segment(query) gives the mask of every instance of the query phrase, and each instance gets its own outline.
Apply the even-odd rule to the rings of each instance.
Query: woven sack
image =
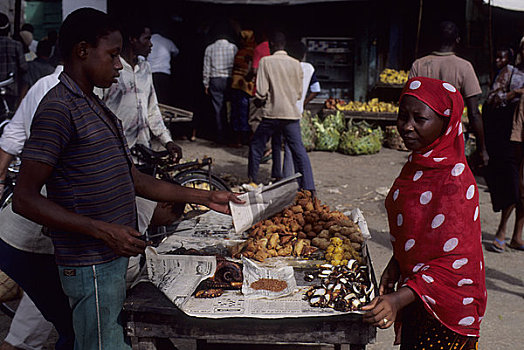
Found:
[[[22,290],[15,281],[10,278],[7,274],[0,270],[0,302],[6,302],[18,299],[22,296]]]

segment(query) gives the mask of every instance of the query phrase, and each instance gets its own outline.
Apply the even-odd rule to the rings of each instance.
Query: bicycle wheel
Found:
[[[198,170],[190,170],[176,175],[173,180],[182,186],[206,190],[219,190],[230,191],[230,188],[221,179],[216,176],[212,175],[209,176],[206,171]],[[187,204],[184,213],[194,210],[203,211],[209,210],[207,207],[199,205],[193,204]]]
[[[13,187],[9,185],[5,185],[7,186],[5,187],[1,197],[0,198],[0,211],[4,210],[12,201],[13,197]]]

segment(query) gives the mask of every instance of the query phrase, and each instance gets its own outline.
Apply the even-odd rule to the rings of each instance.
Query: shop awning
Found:
[[[491,4],[492,6],[515,11],[524,11],[524,0],[483,0],[485,4]]]
[[[315,0],[185,0],[192,2],[202,2],[220,4],[232,4],[255,5],[296,5],[317,3],[336,2],[343,2],[368,1],[366,0],[321,0],[323,1]],[[514,1],[520,1],[516,0]]]

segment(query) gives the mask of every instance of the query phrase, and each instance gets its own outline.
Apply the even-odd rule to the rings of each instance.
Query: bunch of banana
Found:
[[[393,69],[387,68],[380,73],[379,78],[381,83],[395,85],[402,85],[406,83],[408,79],[408,72],[403,70],[397,71]]]
[[[380,101],[377,97],[367,102],[354,101],[350,101],[346,103],[340,102],[336,104],[336,109],[343,111],[356,111],[363,112],[386,113],[398,113],[398,106],[392,103]]]

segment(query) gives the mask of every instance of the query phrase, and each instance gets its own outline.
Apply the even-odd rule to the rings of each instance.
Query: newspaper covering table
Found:
[[[211,299],[196,298],[192,295],[200,283],[213,275],[217,264],[215,256],[189,255],[176,255],[168,253],[181,247],[188,249],[193,248],[214,254],[224,255],[227,247],[238,243],[244,238],[233,229],[233,223],[227,231],[227,218],[218,213],[209,212],[205,218],[196,219],[189,223],[184,223],[177,232],[172,235],[157,248],[150,247],[146,248],[146,262],[149,278],[175,305],[188,315],[197,317],[216,318],[247,317],[272,319],[317,316],[331,316],[347,314],[330,308],[311,307],[304,297],[304,293],[310,286],[298,286],[293,294],[276,299],[254,298],[246,297],[238,290],[226,290],[223,295]],[[293,258],[273,258],[266,261],[265,266],[288,264],[298,267],[312,268],[319,262],[309,260]],[[349,215],[359,226],[366,240],[370,238],[366,222],[360,210],[355,208]],[[220,218],[221,232],[217,235],[201,232],[208,232],[203,223],[213,221],[213,225],[218,224],[212,218]],[[370,257],[365,254],[367,250],[363,249],[365,260],[371,265]]]

